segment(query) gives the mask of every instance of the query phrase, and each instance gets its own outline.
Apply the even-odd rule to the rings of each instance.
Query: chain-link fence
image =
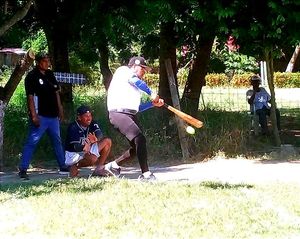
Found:
[[[232,88],[228,87],[224,88],[217,87],[213,88],[207,87],[203,87],[200,97],[200,102],[199,106],[201,110],[209,108],[217,110],[234,111],[249,111],[249,105],[246,99],[246,92],[250,89],[242,88]],[[277,108],[291,108],[295,109],[300,108],[300,88],[275,88],[275,93]],[[270,93],[269,89],[267,87],[266,90]]]

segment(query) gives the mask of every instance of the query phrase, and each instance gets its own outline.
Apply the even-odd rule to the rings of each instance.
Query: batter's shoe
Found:
[[[121,168],[119,167],[117,167],[119,168],[113,167],[112,162],[109,163],[105,165],[105,170],[111,174],[113,176],[118,178],[119,177],[120,177]]]
[[[150,175],[146,177],[145,178],[144,174],[139,175],[138,180],[141,181],[155,181],[156,179],[156,178],[153,173],[150,173]]]
[[[29,177],[26,171],[25,170],[21,170],[21,172],[20,170],[18,174],[21,179],[25,180],[29,180]]]

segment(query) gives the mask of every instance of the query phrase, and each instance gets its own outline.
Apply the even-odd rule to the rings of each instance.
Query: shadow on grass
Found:
[[[248,184],[235,184],[225,183],[209,181],[207,181],[200,184],[200,185],[208,188],[215,189],[234,189],[245,188],[250,189],[248,188],[252,188],[255,186]]]
[[[101,178],[94,179],[88,180],[81,178],[76,179],[54,179],[43,181],[32,181],[24,183],[24,181],[20,183],[16,183],[0,185],[0,193],[5,193],[10,195],[3,200],[0,196],[0,202],[6,201],[12,198],[25,198],[33,196],[39,196],[57,192],[60,193],[64,192],[65,193],[82,193],[89,192],[102,191],[106,187],[112,183],[112,180],[108,180]]]
[[[284,164],[282,163],[296,164],[294,165],[300,164],[299,156],[298,158],[294,157],[296,158],[284,159],[271,159],[265,160],[255,161],[255,164]]]

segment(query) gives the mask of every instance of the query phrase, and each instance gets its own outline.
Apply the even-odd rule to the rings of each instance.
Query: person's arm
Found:
[[[56,96],[58,107],[58,114],[60,121],[63,121],[64,117],[63,107],[62,105],[59,91],[56,91]]]
[[[147,102],[141,103],[139,107],[139,112],[142,112],[149,109],[154,107],[153,103],[151,102],[153,101],[149,101]]]
[[[130,84],[134,85],[135,87],[149,95],[153,94],[152,93],[151,89],[149,87],[146,83],[146,82],[136,76],[134,76],[132,77],[128,80]]]
[[[93,120],[91,123],[90,128],[90,132],[92,132],[88,135],[92,135],[88,138],[93,142],[99,141],[104,137],[99,125],[96,121]]]
[[[252,95],[248,100],[249,105],[250,104],[253,104],[255,98],[255,94],[256,94],[254,90]]]
[[[80,152],[89,153],[90,151],[91,146],[92,144],[89,139],[90,138],[86,138],[84,142],[82,143],[74,142],[73,145],[75,152]]]
[[[129,79],[129,83],[133,85],[142,91],[149,95],[150,95],[151,101],[143,103],[139,106],[139,112],[141,112],[153,107],[153,106],[157,107],[161,107],[164,103],[164,102],[158,95],[151,91],[151,90],[147,84],[142,80],[136,76],[134,76]]]
[[[270,95],[266,90],[267,98],[268,103],[271,103],[271,96]]]
[[[247,98],[247,100],[250,105],[252,105],[254,102],[255,97],[256,93],[256,91],[254,90],[249,90],[246,92]]]
[[[158,94],[157,96],[154,100],[150,101],[140,104],[139,108],[139,112],[141,112],[149,109],[155,107],[160,107],[164,105],[164,100],[160,98],[159,98]],[[157,98],[158,96],[158,100]]]
[[[25,88],[27,99],[27,105],[29,113],[29,117],[30,117],[33,123],[36,127],[39,127],[40,124],[38,114],[35,107],[35,92],[36,94],[35,86],[35,82],[34,71],[30,71],[25,78]]]
[[[36,127],[39,127],[40,125],[39,118],[35,108],[34,97],[33,95],[28,95],[27,98],[27,103],[30,116],[33,123]]]

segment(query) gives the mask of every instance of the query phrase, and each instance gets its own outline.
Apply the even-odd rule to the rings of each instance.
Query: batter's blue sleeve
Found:
[[[129,79],[129,83],[133,85],[142,91],[149,95],[151,95],[151,90],[145,82],[136,76],[134,76]]]
[[[140,104],[139,108],[139,112],[141,112],[149,109],[153,107],[153,106],[152,102],[146,102],[141,104]]]

